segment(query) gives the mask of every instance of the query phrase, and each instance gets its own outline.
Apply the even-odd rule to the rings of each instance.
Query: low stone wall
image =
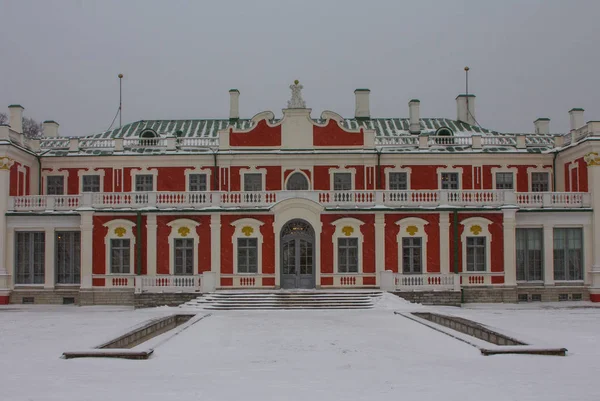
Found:
[[[434,305],[457,306],[461,306],[461,293],[457,291],[396,291],[392,293],[408,301],[425,305]]]
[[[64,288],[66,289],[45,289],[24,288],[13,290],[10,295],[10,303],[15,304],[31,303],[36,304],[79,304],[80,300],[80,292],[78,288],[74,289]]]
[[[134,308],[145,308],[163,306],[177,306],[196,298],[202,295],[202,294],[196,292],[194,293],[149,293],[135,294],[134,299]]]
[[[488,286],[488,287],[470,287],[463,288],[463,303],[517,303],[517,292],[515,288],[500,288]]]
[[[517,300],[520,302],[534,302],[538,301],[545,302],[574,301],[589,301],[590,299],[589,290],[582,286],[547,286],[543,287],[527,286],[517,286]],[[525,296],[528,299],[525,301]]]
[[[79,306],[96,305],[119,305],[134,306],[134,289],[125,290],[119,289],[120,290],[106,289],[104,290],[85,290],[80,292],[80,299]]]

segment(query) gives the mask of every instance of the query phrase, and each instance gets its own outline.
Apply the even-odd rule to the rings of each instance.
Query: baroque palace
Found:
[[[291,84],[292,96],[280,118],[268,110],[246,120],[239,116],[239,91],[231,89],[229,119],[138,121],[100,134],[77,137],[60,137],[56,121],[44,121],[44,137],[31,140],[22,136],[22,106],[9,106],[9,125],[0,125],[0,302],[10,303],[132,304],[137,297],[169,293],[195,295],[221,289],[337,289],[377,288],[417,300],[455,295],[464,302],[498,302],[584,300],[600,301],[600,214],[592,212],[600,207],[600,122],[585,122],[583,108],[569,111],[571,132],[552,134],[548,118],[535,119],[533,133],[503,133],[480,127],[475,118],[475,95],[456,96],[456,119],[420,118],[420,100],[408,101],[408,118],[372,118],[367,88],[355,90],[356,116],[348,119],[328,110],[314,117],[302,98],[302,84]]]

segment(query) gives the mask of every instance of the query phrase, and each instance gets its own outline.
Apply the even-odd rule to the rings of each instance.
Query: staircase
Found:
[[[206,294],[179,306],[188,308],[192,307],[215,310],[267,310],[290,309],[369,309],[373,307],[375,301],[380,298],[383,292],[362,290],[350,291],[290,291],[280,290],[278,291],[220,291]]]

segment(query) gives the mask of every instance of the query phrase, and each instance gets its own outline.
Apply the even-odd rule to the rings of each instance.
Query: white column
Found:
[[[544,223],[543,228],[543,246],[544,252],[543,259],[544,273],[543,271],[544,285],[547,286],[551,286],[555,284],[554,279],[554,254],[553,249],[554,245],[553,240],[553,226],[548,223]]]
[[[10,276],[7,266],[12,265],[12,260],[8,260],[6,250],[8,246],[12,246],[12,243],[7,243],[6,232],[7,232],[6,215],[5,216],[8,206],[8,197],[10,185],[10,169],[15,161],[7,157],[4,157],[0,159],[0,245],[0,304],[8,304],[11,289]]]
[[[593,227],[591,223],[583,225],[583,240],[584,258],[583,262],[584,274],[584,284],[588,286],[592,284],[592,261],[594,249],[593,242]]]
[[[80,289],[92,289],[93,259],[93,212],[81,212],[81,220],[80,224],[81,238],[81,280]]]
[[[375,263],[376,271],[376,285],[379,286],[381,285],[380,280],[380,272],[385,271],[385,215],[382,213],[377,213],[375,216],[375,253],[376,259]]]
[[[440,236],[439,234],[440,260],[440,274],[449,274],[450,272],[450,212],[440,212],[439,219],[440,219],[439,224]]]
[[[600,302],[600,246],[598,245],[600,242],[600,156],[595,152],[591,152],[583,158],[587,162],[588,168],[588,186],[592,195],[592,206],[594,211],[593,216],[593,243],[596,244],[593,248],[593,253],[591,271],[591,276],[590,299],[594,302]]]
[[[504,280],[505,286],[516,286],[516,228],[515,230],[516,222],[516,209],[505,209],[503,212],[503,225],[504,259]]]
[[[211,272],[216,273],[216,288],[220,287],[220,278],[221,256],[221,217],[219,213],[211,214],[211,221],[210,225],[211,231]]]
[[[44,288],[49,289],[53,289],[55,284],[55,259],[54,255],[55,251],[55,231],[53,227],[45,229],[45,263],[44,267],[45,271],[45,279]]]
[[[147,221],[146,226],[147,234],[147,274],[149,276],[153,276],[157,274],[157,218],[156,214],[147,214]]]

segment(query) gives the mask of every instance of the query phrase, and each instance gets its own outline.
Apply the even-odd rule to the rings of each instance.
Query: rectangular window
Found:
[[[558,281],[567,280],[583,280],[583,234],[581,228],[554,228],[554,279]]]
[[[81,249],[80,232],[55,232],[55,245],[56,249],[55,258],[56,282],[58,284],[80,284],[80,279]]]
[[[110,272],[114,274],[130,274],[130,239],[111,239],[110,242],[111,267]]]
[[[517,281],[539,281],[543,280],[543,230],[540,228],[516,228],[516,252],[517,274]]]
[[[486,237],[466,237],[467,245],[466,243],[467,263],[467,272],[486,272]]]
[[[545,172],[534,172],[531,174],[532,184],[532,192],[549,192],[549,173]]]
[[[15,269],[16,271],[15,284],[44,284],[45,280],[45,232],[15,232]]]
[[[238,251],[237,269],[238,273],[258,273],[258,243],[256,238],[238,238]]]
[[[207,191],[207,175],[205,174],[190,174],[189,177],[189,191]]]
[[[405,274],[419,274],[423,272],[422,265],[422,238],[416,237],[407,237],[402,239],[402,272]]]
[[[496,189],[502,190],[503,189],[514,189],[513,178],[513,173],[511,172],[498,172],[500,173],[496,173]]]
[[[194,273],[194,239],[174,239],[174,255],[175,259],[174,270],[174,274],[179,275],[190,275]]]
[[[262,185],[262,174],[260,173],[248,173],[244,174],[244,191],[261,191],[263,190]]]
[[[389,175],[389,189],[392,190],[406,190],[408,189],[407,174],[408,173],[402,172],[390,172]]]
[[[46,176],[46,195],[64,195],[64,176]]]
[[[153,185],[153,180],[154,176],[151,174],[143,174],[141,175],[136,175],[135,178],[135,191],[138,192],[152,192],[154,188]]]
[[[82,180],[82,192],[100,192],[100,176],[98,175],[83,175]]]
[[[457,173],[441,173],[441,189],[450,190],[455,189],[459,189],[459,174]]]
[[[338,273],[358,273],[358,238],[338,238]]]
[[[348,191],[352,190],[352,173],[334,173],[333,180],[333,191]]]

